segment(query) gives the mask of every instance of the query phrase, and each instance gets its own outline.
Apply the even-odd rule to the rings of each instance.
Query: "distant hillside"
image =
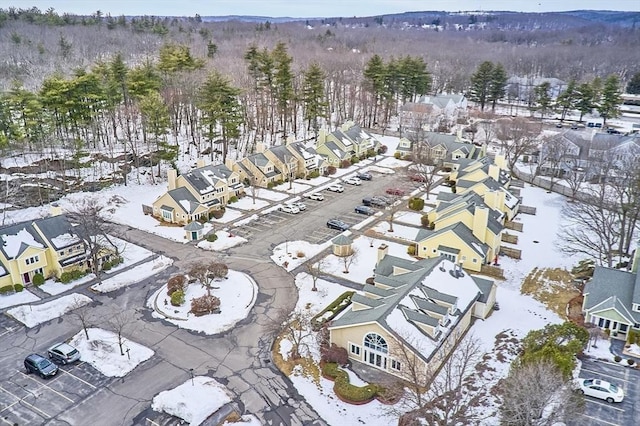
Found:
[[[455,12],[433,11],[412,11],[400,13],[371,16],[353,17],[296,18],[292,17],[276,17],[241,15],[215,16],[205,16],[201,19],[206,22],[215,22],[234,21],[262,23],[266,22],[277,23],[293,22],[326,23],[340,22],[344,24],[383,24],[388,26],[399,25],[449,25],[444,29],[454,29],[459,30],[460,25],[479,24],[485,29],[499,28],[506,29],[530,30],[543,28],[548,29],[560,29],[577,28],[597,24],[624,27],[633,27],[640,24],[640,12],[635,12],[576,10],[578,11],[533,13],[506,11],[473,11]]]

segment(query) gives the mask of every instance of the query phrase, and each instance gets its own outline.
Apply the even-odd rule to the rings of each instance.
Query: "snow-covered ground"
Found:
[[[199,242],[197,246],[205,250],[217,251],[221,251],[247,242],[246,238],[243,238],[225,230],[216,231],[217,238],[215,242],[211,242],[204,240]]]
[[[248,195],[229,205],[233,208],[241,210],[259,210],[269,205],[268,201],[260,199],[256,197],[255,200],[252,196]]]
[[[26,290],[11,294],[4,294],[0,295],[0,310],[8,307],[15,306],[23,304],[32,303],[40,300],[40,298]]]
[[[139,282],[160,272],[170,266],[173,262],[173,260],[164,256],[160,256],[157,258],[139,265],[128,270],[124,273],[119,274],[111,278],[103,279],[101,283],[97,283],[91,286],[92,290],[102,293],[107,293]]]
[[[394,220],[393,227],[393,232],[390,232],[390,227],[388,222],[384,221],[377,224],[373,229],[376,232],[390,238],[395,238],[405,240],[409,243],[412,243],[416,241],[416,237],[420,230],[420,228],[408,226],[403,225],[399,224]]]
[[[49,302],[35,305],[23,305],[8,310],[6,313],[24,324],[27,328],[32,328],[40,324],[59,317],[72,310],[80,307],[92,302],[92,299],[82,294],[73,293],[69,295],[63,296]]]
[[[123,337],[122,340],[122,354],[118,340],[118,336],[114,333],[110,331],[97,328],[87,328],[89,339],[86,338],[85,330],[82,330],[72,337],[69,343],[79,351],[81,355],[81,360],[90,364],[104,375],[110,377],[124,377],[138,365],[143,362],[149,359],[154,355],[154,351],[144,346]]]
[[[282,243],[274,248],[271,258],[275,263],[289,271],[293,270],[331,245],[331,240],[319,245],[310,243],[305,241],[290,241],[288,242]]]
[[[192,426],[196,426],[204,422],[207,418],[233,399],[234,395],[228,391],[225,387],[212,378],[204,376],[195,376],[175,388],[160,393],[154,397],[151,406],[153,410],[166,413],[179,418],[183,420]],[[248,423],[239,423],[243,425]]]
[[[162,318],[181,328],[202,332],[209,335],[220,333],[232,328],[237,322],[245,318],[255,303],[258,291],[258,287],[254,280],[246,274],[230,270],[228,274],[228,278],[215,283],[215,287],[210,293],[220,299],[220,313],[197,317],[189,313],[192,299],[206,294],[207,290],[198,283],[193,283],[188,286],[185,295],[185,303],[181,306],[175,306],[171,305],[166,285],[157,290],[147,301],[147,306],[153,309],[153,317]]]

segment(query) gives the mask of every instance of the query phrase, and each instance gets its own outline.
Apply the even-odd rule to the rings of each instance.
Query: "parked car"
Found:
[[[426,176],[425,176],[421,174],[414,174],[410,176],[411,181],[423,183],[425,183],[427,180]]]
[[[66,364],[74,362],[80,360],[80,354],[78,350],[72,346],[66,343],[58,343],[48,349],[47,353],[49,358],[53,360],[56,364]]]
[[[322,201],[324,200],[324,196],[323,195],[319,193],[314,192],[312,193],[305,194],[305,197],[313,200]]]
[[[356,185],[358,186],[362,184],[361,180],[355,177],[351,177],[343,179],[343,183],[344,182],[351,185]]]
[[[390,195],[403,196],[405,195],[405,191],[401,189],[397,188],[387,188],[385,192]]]
[[[45,378],[52,377],[56,375],[58,371],[58,366],[52,362],[48,359],[37,353],[34,353],[27,356],[24,361],[24,366],[26,370],[27,374],[34,373],[40,375],[43,379]]]
[[[572,124],[570,128],[572,129],[570,130],[578,130],[579,128],[578,124]]]
[[[336,229],[342,231],[349,229],[349,225],[341,220],[337,219],[329,219],[327,222],[327,227],[331,229]]]
[[[361,214],[367,215],[369,216],[375,214],[376,212],[374,209],[368,206],[362,205],[360,205],[355,207],[355,212]]]
[[[372,197],[373,199],[378,201],[386,206],[386,205],[390,205],[392,202],[393,201],[389,198],[381,195],[377,195]]]
[[[297,201],[293,202],[291,202],[290,205],[297,207],[300,211],[304,211],[308,208],[306,206],[303,202]]]
[[[610,403],[615,402],[622,402],[624,398],[624,393],[623,389],[616,385],[606,381],[591,378],[589,379],[578,379],[579,390],[582,394],[605,400]]]
[[[370,181],[372,180],[372,176],[370,173],[366,172],[361,172],[356,175],[357,178],[361,180],[365,180]]]
[[[375,197],[366,197],[362,199],[362,204],[365,206],[370,206],[382,208],[386,207],[387,203]]]
[[[333,184],[328,187],[327,186],[327,190],[334,192],[338,192],[342,193],[344,191],[344,187],[342,185],[338,184]]]
[[[292,214],[296,214],[300,213],[300,209],[298,207],[291,204],[284,204],[283,206],[279,207],[279,209],[277,210],[287,213]]]

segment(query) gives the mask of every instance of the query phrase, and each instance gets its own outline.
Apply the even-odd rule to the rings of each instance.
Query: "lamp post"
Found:
[[[193,370],[195,369],[191,368],[189,370],[191,377],[192,386],[194,386],[194,377]]]

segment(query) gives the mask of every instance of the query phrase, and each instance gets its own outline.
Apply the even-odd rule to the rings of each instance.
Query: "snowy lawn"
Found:
[[[423,214],[418,212],[412,211],[400,211],[396,214],[394,222],[397,222],[411,225],[421,227],[421,221]]]
[[[244,219],[234,222],[232,226],[237,227],[248,224],[254,221],[259,219],[259,215],[255,214],[252,215]]]
[[[53,279],[47,279],[44,284],[39,288],[50,295],[57,295],[81,285],[85,284],[96,278],[95,274],[88,274],[83,277],[65,284],[65,283],[60,282]]]
[[[373,172],[388,175],[394,174],[395,172],[393,169],[385,167],[381,167],[377,165],[372,165],[364,168],[363,171]]]
[[[376,162],[376,165],[380,167],[393,168],[391,169],[403,168],[408,166],[413,163],[409,161],[396,159],[393,157],[388,157]]]
[[[277,191],[282,191],[291,194],[298,194],[308,190],[312,187],[306,183],[302,183],[295,181],[290,184],[289,182],[285,182],[279,185],[272,188]]]
[[[259,199],[256,196],[255,203],[253,197],[249,195],[239,199],[238,201],[229,205],[235,209],[244,210],[259,210],[266,207],[270,204],[268,201]]]
[[[264,199],[272,201],[280,201],[285,199],[289,197],[289,194],[278,192],[263,188],[259,188],[257,191],[256,196],[258,198]]]
[[[84,295],[75,293],[69,295],[63,296],[55,300],[37,305],[25,305],[10,309],[6,313],[22,323],[27,327],[31,328],[43,323],[59,317],[72,310],[80,307],[92,302],[92,299]]]
[[[69,343],[79,351],[81,355],[81,360],[90,364],[104,375],[110,377],[124,377],[138,365],[143,362],[149,359],[154,355],[154,351],[144,346],[123,337],[123,356],[121,353],[117,335],[110,331],[97,328],[87,328],[89,339],[87,339],[83,329],[73,337]]]
[[[214,218],[210,219],[210,222],[217,223],[228,223],[240,218],[245,214],[241,211],[232,209],[232,208],[227,207],[223,216],[219,219]],[[202,231],[205,235],[207,232]]]
[[[281,244],[275,247],[271,259],[278,265],[283,267],[289,272],[316,255],[325,249],[331,246],[331,241],[328,241],[320,245],[311,243],[304,241],[290,241]]]
[[[209,335],[223,332],[231,328],[239,321],[245,318],[255,303],[258,287],[254,280],[246,274],[230,270],[227,279],[215,283],[216,288],[212,289],[211,294],[220,299],[220,313],[197,317],[189,313],[192,299],[206,294],[207,290],[198,283],[193,283],[188,286],[185,295],[185,303],[181,306],[171,306],[170,298],[167,294],[167,286],[163,286],[152,295],[147,302],[147,306],[154,309],[153,316],[157,318],[162,318],[178,327],[205,333]]]
[[[390,227],[388,221],[381,222],[376,225],[372,230],[376,232],[391,238],[403,239],[409,242],[414,242],[417,235],[420,230],[420,228],[413,227],[397,224],[394,217],[393,229],[393,233],[389,231]]]
[[[224,250],[247,242],[247,240],[232,233],[225,230],[221,230],[216,232],[217,238],[215,242],[210,242],[205,240],[201,241],[196,246],[204,250],[219,251]]]
[[[388,254],[407,259],[413,260],[413,258],[407,254],[407,246],[397,243],[382,240],[370,237],[361,236],[354,239],[352,247],[356,253],[354,262],[349,266],[349,273],[343,273],[345,266],[343,258],[330,254],[322,260],[321,270],[322,272],[360,284],[364,284],[367,278],[372,277],[377,260],[378,253],[378,249],[383,243],[389,247]]]
[[[117,275],[111,278],[103,279],[101,283],[97,283],[90,287],[93,290],[102,293],[108,293],[141,281],[160,272],[170,266],[173,262],[173,260],[164,256],[159,256],[158,258],[142,264]]]
[[[556,233],[567,223],[561,216],[561,210],[565,203],[565,197],[554,193],[548,193],[542,189],[527,184],[521,190],[524,205],[537,207],[537,215],[519,214],[515,219],[523,224],[523,233],[515,232],[518,237],[518,244],[513,247],[522,250],[522,260],[517,260],[504,256],[499,259],[500,267],[503,268],[506,280],[498,283],[501,287],[506,286],[519,290],[525,277],[536,267],[541,268],[563,268],[569,270],[584,258],[579,255],[569,256],[557,249],[561,240]],[[505,247],[511,245],[504,243]]]
[[[610,341],[603,339],[598,339],[595,345],[591,342],[589,343],[587,349],[583,352],[587,355],[592,358],[609,361],[613,362],[614,358],[614,354],[610,350]]]
[[[226,387],[222,385],[212,378],[204,376],[195,376],[177,387],[160,393],[154,397],[151,406],[153,410],[160,412],[164,412],[170,415],[180,418],[192,426],[200,425],[204,421],[227,403],[231,402],[234,396]]]
[[[23,304],[35,302],[40,300],[38,297],[26,290],[22,290],[24,291],[8,294],[4,294],[0,295],[0,309]]]
[[[313,186],[317,186],[322,185],[331,181],[331,178],[323,176],[319,176],[319,177],[307,180],[305,178],[304,180],[300,179],[296,179],[295,182],[297,182]]]
[[[399,137],[391,136],[387,136],[372,134],[381,144],[387,146],[387,150],[385,154],[386,156],[390,156],[392,157],[397,149],[400,139]]]

